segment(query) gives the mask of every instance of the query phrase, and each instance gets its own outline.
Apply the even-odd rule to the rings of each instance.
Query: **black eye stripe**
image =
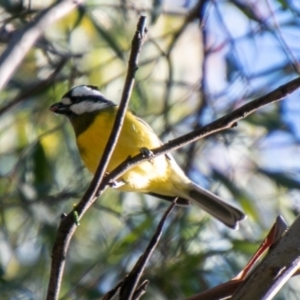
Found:
[[[67,105],[71,106],[73,104],[78,104],[86,101],[91,103],[92,102],[96,104],[99,103],[105,104],[109,106],[112,106],[117,105],[103,96],[97,87],[88,85],[86,86],[80,86],[74,88],[67,92],[62,98],[66,98],[70,100],[72,102],[71,103]],[[85,87],[89,88],[85,90]],[[99,92],[94,92],[97,91]]]
[[[110,106],[115,106],[117,105],[113,102],[103,97],[99,96],[89,95],[85,95],[87,96],[78,96],[74,97],[74,96],[69,97],[70,101],[71,99],[71,103],[69,106],[76,104],[78,104],[82,102],[92,102],[96,104],[97,103],[107,104],[105,105]]]
[[[109,103],[112,101],[105,99],[107,98],[96,96],[78,96],[74,97],[75,96],[71,97],[70,96],[70,101],[71,99],[72,103],[79,103],[83,101],[91,101],[96,103],[99,102],[105,103]]]

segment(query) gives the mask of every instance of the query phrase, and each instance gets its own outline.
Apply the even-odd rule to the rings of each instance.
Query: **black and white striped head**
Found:
[[[60,102],[53,104],[49,109],[54,112],[59,114],[63,114],[69,117],[73,115],[80,115],[101,110],[111,106],[115,106],[116,104],[109,100],[105,98],[96,86],[88,85],[81,85],[73,88],[64,95],[63,96]]]

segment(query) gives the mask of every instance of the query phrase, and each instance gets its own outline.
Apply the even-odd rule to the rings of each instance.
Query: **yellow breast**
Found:
[[[79,130],[78,120],[71,120],[77,136],[77,144],[81,156],[85,165],[91,173],[95,172],[100,160],[112,129],[113,123],[116,115],[117,107],[112,107],[97,112],[88,123],[84,131]],[[122,180],[126,183],[119,190],[146,192],[154,192],[169,195],[173,195],[171,191],[173,191],[172,182],[169,180],[172,174],[169,161],[164,155],[152,160],[144,162],[133,168],[123,175]],[[110,172],[130,156],[140,153],[140,149],[144,147],[149,149],[159,147],[161,143],[159,139],[149,126],[136,117],[132,113],[127,112],[118,142],[108,167],[107,171]],[[87,114],[75,118],[91,117]],[[81,120],[79,123],[87,123],[87,120],[83,122]]]

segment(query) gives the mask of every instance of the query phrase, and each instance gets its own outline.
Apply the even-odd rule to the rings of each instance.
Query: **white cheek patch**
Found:
[[[61,101],[64,105],[70,105],[72,103],[70,99],[71,98],[66,97],[64,98],[62,98]]]
[[[77,103],[70,106],[70,110],[77,115],[82,115],[80,114],[91,112],[100,110],[112,105],[109,104],[104,102],[101,103],[99,102],[86,101],[82,101],[82,102]]]
[[[95,89],[93,89],[87,86],[81,85],[83,86],[78,86],[74,88],[73,88],[71,93],[72,97],[78,97],[87,96],[85,97],[92,96],[97,96],[104,97],[102,93],[99,91]]]

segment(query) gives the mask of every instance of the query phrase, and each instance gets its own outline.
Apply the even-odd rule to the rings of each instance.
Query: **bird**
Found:
[[[176,204],[180,206],[188,206],[192,203],[197,205],[202,209],[230,228],[238,229],[240,221],[247,218],[242,211],[227,203],[218,196],[198,185],[188,178],[172,156],[168,153],[140,163],[124,173],[116,182],[114,187],[120,191],[131,192],[138,192],[158,197],[170,201],[176,199]],[[87,169],[93,174],[95,173],[111,132],[119,106],[104,96],[96,86],[90,85],[77,85],[64,94],[60,101],[52,105],[49,110],[57,114],[65,115],[69,120],[75,132],[76,141],[80,156]],[[106,171],[108,174],[128,158],[147,150],[151,153],[151,149],[159,147],[163,144],[160,139],[148,124],[128,109],[125,114],[124,122],[117,143]]]

